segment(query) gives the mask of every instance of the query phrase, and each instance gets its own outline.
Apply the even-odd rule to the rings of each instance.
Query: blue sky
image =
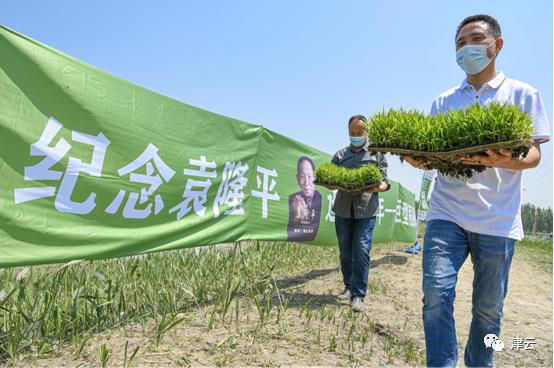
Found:
[[[15,1],[3,0],[0,23],[120,77],[175,99],[225,115],[264,126],[327,152],[332,153],[349,142],[345,121],[354,114],[370,115],[379,109],[393,107],[417,108],[428,112],[432,101],[439,93],[461,82],[465,76],[455,63],[454,34],[457,25],[465,16],[485,12],[496,17],[501,24],[505,46],[497,61],[498,68],[510,77],[527,82],[540,90],[552,127],[552,2],[547,0],[528,2],[491,0],[441,1],[222,1],[37,1]],[[552,143],[543,144],[543,159],[539,168],[524,172],[523,201],[552,207]],[[421,173],[391,156],[389,175],[414,192],[419,192]]]

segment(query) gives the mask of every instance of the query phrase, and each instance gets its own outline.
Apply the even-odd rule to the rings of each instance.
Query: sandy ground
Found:
[[[141,367],[174,366],[381,366],[421,366],[424,362],[424,342],[421,318],[421,256],[404,254],[399,246],[374,247],[372,254],[372,266],[365,313],[353,315],[347,303],[337,303],[334,294],[341,289],[341,277],[336,264],[325,265],[318,269],[276,280],[281,293],[273,296],[276,306],[280,299],[286,301],[286,308],[273,307],[266,324],[260,323],[260,314],[252,301],[241,299],[224,321],[217,320],[210,326],[211,306],[205,306],[182,315],[184,321],[165,334],[157,347],[153,342],[150,324],[134,325],[97,335],[85,342],[79,355],[74,353],[82,347],[64,348],[54,355],[25,365],[74,367],[79,366],[100,366],[99,350],[104,343],[109,352],[108,366],[124,366],[124,347],[128,341],[128,357],[138,347],[133,365]],[[495,353],[495,366],[552,366],[552,271],[541,267],[516,251],[512,267],[501,337],[506,347],[503,352]],[[463,352],[471,319],[472,266],[469,257],[459,275],[455,313],[460,351],[459,363],[463,362]],[[512,342],[515,337],[535,339],[534,350],[512,350]]]

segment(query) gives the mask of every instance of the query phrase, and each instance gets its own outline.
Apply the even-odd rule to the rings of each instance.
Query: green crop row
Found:
[[[316,174],[317,181],[324,184],[336,186],[346,189],[358,189],[372,184],[381,182],[383,179],[382,175],[379,169],[376,165],[368,165],[355,169],[351,169],[336,165],[332,163],[325,163],[317,167]]]
[[[309,247],[298,244],[253,241],[236,244],[230,249],[212,247],[198,251],[185,250],[90,262],[71,262],[67,264],[5,269],[0,269],[0,366],[41,366],[31,360],[65,349],[72,349],[78,357],[88,340],[97,333],[132,324],[154,325],[152,331],[146,332],[152,344],[157,345],[162,335],[183,320],[178,313],[188,313],[202,306],[209,306],[207,318],[208,322],[227,321],[234,315],[231,311],[240,299],[255,303],[272,295],[275,277],[287,277],[300,270],[311,270],[334,261],[337,256],[334,247]],[[107,360],[107,351],[101,350],[102,361]],[[139,354],[145,351],[148,346],[141,346]]]
[[[367,123],[369,143],[375,147],[399,148],[419,151],[434,152],[441,152],[488,144],[515,140],[530,139],[534,133],[531,120],[525,112],[520,111],[516,105],[509,105],[497,103],[486,105],[473,104],[464,109],[458,110],[450,110],[446,113],[430,116],[415,110],[392,109],[374,114]]]

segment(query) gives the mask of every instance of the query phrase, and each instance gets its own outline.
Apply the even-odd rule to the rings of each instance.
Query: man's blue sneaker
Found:
[[[412,245],[414,246],[409,247],[405,252],[409,254],[418,254],[422,249],[422,248],[417,241]]]

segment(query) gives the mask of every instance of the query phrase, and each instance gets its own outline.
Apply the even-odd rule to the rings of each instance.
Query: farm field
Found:
[[[403,252],[407,245],[399,243],[375,244],[373,249],[366,308],[363,313],[353,315],[348,304],[337,302],[334,295],[342,289],[337,249],[304,245],[267,242],[254,242],[227,246],[171,252],[131,258],[3,270],[0,279],[0,343],[2,363],[7,366],[97,367],[218,366],[240,365],[273,366],[386,366],[419,366],[424,364],[424,343],[421,319],[421,255],[410,255]],[[512,267],[501,337],[507,348],[495,355],[496,366],[552,366],[552,246],[550,242],[527,240],[518,243]],[[466,341],[470,321],[472,269],[469,258],[460,273],[455,310],[461,355]],[[535,350],[512,350],[512,338],[535,338]]]

